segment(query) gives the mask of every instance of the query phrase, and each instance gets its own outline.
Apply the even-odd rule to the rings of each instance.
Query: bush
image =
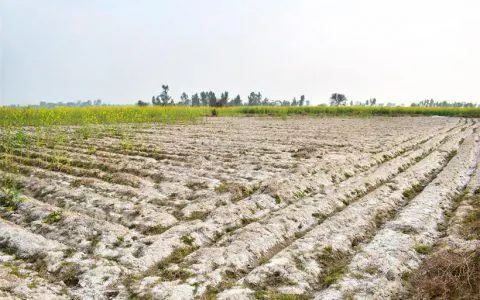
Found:
[[[441,252],[429,258],[409,277],[413,292],[415,298],[426,299],[440,298],[441,299],[480,299],[480,248],[470,253],[456,253],[450,250]]]

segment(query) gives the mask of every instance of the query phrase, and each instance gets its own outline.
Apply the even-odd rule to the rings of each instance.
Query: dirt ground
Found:
[[[197,124],[179,125],[121,125],[103,135],[78,137],[73,127],[60,127],[67,137],[67,142],[52,145],[40,143],[3,154],[0,177],[15,180],[21,187],[21,202],[14,206],[0,206],[0,298],[71,299],[123,299],[134,298],[175,299],[210,298],[227,299],[279,299],[294,294],[299,298],[336,299],[361,297],[384,298],[401,298],[408,294],[407,275],[415,270],[429,254],[429,249],[448,233],[457,198],[480,185],[477,169],[479,150],[478,124],[476,120],[438,117],[354,118],[315,118],[305,117],[279,118],[234,117],[230,118],[209,118]]]

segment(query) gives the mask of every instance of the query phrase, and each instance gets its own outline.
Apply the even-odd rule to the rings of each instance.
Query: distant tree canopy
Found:
[[[85,100],[87,101],[78,100],[74,102],[73,101],[65,102],[62,101],[58,102],[52,102],[40,101],[39,107],[55,107],[60,106],[79,107],[96,106],[100,106],[104,105],[100,99],[96,99],[98,100]]]
[[[333,106],[346,105],[347,99],[345,95],[344,94],[334,93],[333,93],[330,98],[330,104]]]

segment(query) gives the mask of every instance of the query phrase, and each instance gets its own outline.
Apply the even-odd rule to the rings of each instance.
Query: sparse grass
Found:
[[[299,294],[290,294],[280,293],[276,291],[258,290],[254,292],[254,295],[255,299],[264,300],[303,300],[309,299],[311,298],[307,295]]]
[[[152,268],[145,272],[144,276],[160,276],[168,280],[172,280],[179,279],[184,280],[192,275],[189,271],[180,267],[177,268],[172,265],[181,263],[184,258],[198,248],[194,246],[178,247],[167,257],[158,263]]]
[[[423,190],[424,186],[420,184],[414,184],[416,185],[412,185],[412,187],[404,191],[403,191],[402,195],[407,199],[411,199],[414,197]]]
[[[71,287],[78,286],[81,273],[80,267],[77,265],[73,263],[69,262],[66,262],[62,263],[61,268],[54,274],[56,278],[64,282],[67,286]]]
[[[97,148],[94,146],[89,146],[87,150],[87,153],[90,155],[92,155],[96,153],[97,152]]]
[[[200,211],[193,211],[189,216],[184,219],[187,220],[195,220],[199,219],[201,220],[205,220],[209,213],[208,212]]]
[[[114,247],[118,247],[122,245],[124,242],[124,236],[118,236],[116,240],[113,244]]]
[[[9,273],[17,277],[21,278],[25,278],[26,276],[20,271],[19,267],[15,265],[8,262],[4,263],[3,262],[3,266],[9,269]]]
[[[472,208],[464,219],[462,224],[461,233],[463,237],[469,240],[480,240],[480,189],[477,189],[472,196],[464,200],[470,204]]]
[[[224,193],[228,191],[229,189],[229,187],[227,183],[221,183],[221,184],[215,187],[215,191],[219,193]]]
[[[321,222],[327,217],[325,214],[323,214],[318,212],[316,213],[312,213],[312,216],[320,220],[318,221]]]
[[[189,271],[184,268],[178,267],[180,268],[165,269],[161,270],[160,275],[163,279],[170,281],[176,280],[180,280],[184,281],[188,278],[193,276],[193,273]]]
[[[186,185],[187,187],[194,191],[202,189],[204,189],[208,188],[208,186],[205,182],[195,181],[190,181],[186,183]]]
[[[94,235],[93,235],[87,238],[87,239],[90,243],[89,248],[88,246],[87,253],[89,254],[93,254],[95,250],[96,246],[97,246],[101,239],[101,234],[99,233]]]
[[[163,226],[159,224],[159,225],[152,226],[147,228],[143,231],[143,234],[148,235],[155,235],[160,234],[164,232],[170,228],[169,226]]]
[[[257,184],[250,187],[246,187],[242,185],[234,183],[229,183],[227,186],[227,190],[231,195],[231,200],[232,202],[236,202],[253,194],[261,187]]]
[[[414,250],[418,253],[421,254],[426,255],[430,253],[432,249],[432,247],[424,244],[419,243],[414,246]]]
[[[454,150],[450,152],[449,153],[446,159],[447,162],[451,160],[451,159],[457,155],[457,150]]]
[[[324,288],[329,286],[338,280],[342,278],[347,270],[348,258],[348,254],[335,250],[330,246],[326,246],[321,250],[320,254],[316,258],[317,262],[321,265],[324,271],[322,277],[322,281]]]

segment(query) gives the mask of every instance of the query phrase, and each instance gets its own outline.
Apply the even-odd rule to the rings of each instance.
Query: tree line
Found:
[[[411,106],[413,107],[417,106],[422,107],[475,107],[478,105],[477,104],[470,102],[456,102],[438,101],[434,101],[434,99],[427,99],[420,101],[417,103],[412,103]]]
[[[263,97],[260,92],[251,92],[247,97],[246,103],[243,101],[240,95],[236,95],[235,97],[231,98],[228,91],[224,91],[218,96],[212,91],[203,91],[193,94],[190,96],[184,92],[181,95],[179,101],[175,102],[169,93],[169,85],[162,85],[162,92],[158,95],[151,96],[151,105],[160,105],[164,106],[168,105],[191,106],[210,106],[214,107],[233,106],[240,106],[244,105],[253,106],[305,106],[311,104],[307,99],[306,101],[305,95],[301,95],[298,100],[295,96],[292,101],[284,100],[271,100],[266,97]],[[142,106],[148,106],[150,103],[140,100],[136,104]]]
[[[157,106],[177,105],[182,106],[209,106],[213,107],[236,106],[240,106],[244,105],[251,106],[310,106],[310,101],[305,99],[305,95],[301,95],[298,100],[295,96],[291,101],[285,100],[271,100],[264,96],[259,92],[251,92],[244,103],[240,95],[231,98],[228,91],[224,91],[218,96],[212,91],[203,91],[195,93],[190,96],[184,92],[180,95],[180,100],[176,101],[169,95],[169,85],[162,85],[162,92],[158,95],[151,96],[151,104]],[[436,101],[432,99],[427,99],[414,103],[410,106],[432,107],[476,107],[476,104],[469,102],[458,102]],[[344,106],[348,105],[348,99],[344,94],[338,93],[334,93],[330,96],[329,101],[331,106]],[[362,102],[356,102],[350,101],[350,106],[383,106],[383,104],[378,104],[376,98],[371,98]],[[140,100],[136,104],[142,106],[148,106],[150,103]],[[387,103],[387,106],[395,106],[395,103]]]

